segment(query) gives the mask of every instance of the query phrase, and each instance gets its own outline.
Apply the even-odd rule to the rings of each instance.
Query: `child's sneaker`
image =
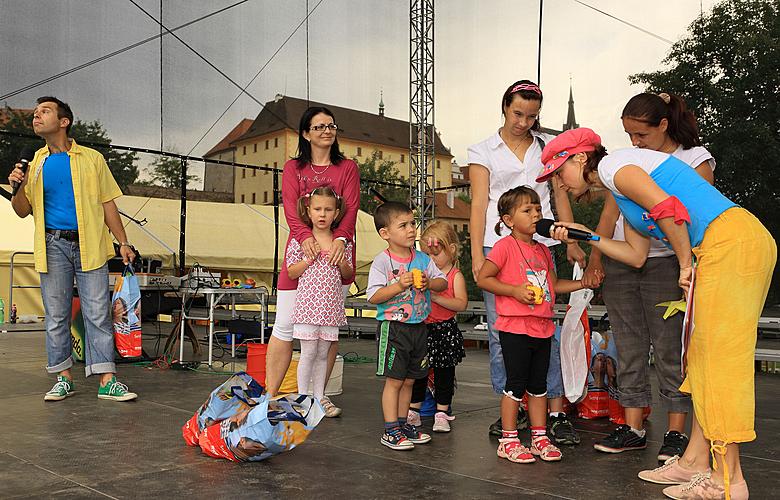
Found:
[[[414,411],[410,409],[408,412],[407,417],[407,423],[414,426],[420,426],[422,425],[421,416],[419,411]]]
[[[440,411],[435,414],[433,428],[432,427],[433,432],[450,432],[451,428],[449,422],[455,419],[455,417],[448,414]]]
[[[551,416],[549,419],[549,423],[547,429],[547,434],[555,444],[562,445],[576,445],[580,443],[580,438],[571,422],[565,414],[558,416]]]
[[[412,443],[417,444],[423,444],[427,443],[431,440],[431,436],[427,434],[421,432],[417,430],[416,426],[409,424],[408,421],[400,427],[406,438]]]
[[[555,461],[560,461],[562,457],[562,453],[550,440],[546,435],[533,438],[530,451],[533,455],[537,455],[544,461],[550,462]]]
[[[410,450],[414,448],[414,444],[408,440],[400,428],[394,428],[396,429],[386,430],[380,440],[380,443],[394,450]]]
[[[98,392],[98,398],[122,402],[137,399],[137,394],[130,392],[127,386],[117,381],[115,376],[112,377],[104,386],[100,386]]]
[[[57,381],[51,389],[45,394],[44,399],[46,401],[60,401],[71,395],[75,392],[73,382],[66,377],[58,375],[57,377]]]
[[[610,435],[594,444],[594,448],[599,451],[611,453],[619,453],[623,451],[645,449],[647,446],[646,435],[641,437],[636,434],[628,425],[619,425]]]
[[[320,402],[323,407],[326,417],[331,418],[337,417],[341,415],[342,409],[338,407],[331,401],[329,397],[323,396],[320,400]]]
[[[518,438],[501,438],[499,441],[499,445],[497,451],[497,456],[500,458],[504,458],[515,463],[532,463],[536,461],[531,451],[522,444]]]

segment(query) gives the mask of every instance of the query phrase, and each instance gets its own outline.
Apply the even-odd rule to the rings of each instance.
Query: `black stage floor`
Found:
[[[341,418],[324,420],[301,447],[264,462],[241,464],[210,458],[183,443],[179,429],[225,375],[120,365],[120,379],[140,394],[136,402],[116,403],[96,399],[97,377],[85,380],[81,364],[75,370],[76,395],[61,402],[45,403],[42,396],[54,382],[45,372],[44,338],[42,332],[0,333],[0,498],[255,498],[259,497],[372,498],[499,498],[662,498],[661,487],[645,483],[635,476],[640,469],[656,466],[655,456],[665,429],[660,411],[650,416],[648,449],[614,455],[595,452],[591,444],[611,430],[610,422],[575,420],[583,441],[578,447],[564,447],[562,463],[512,464],[496,457],[496,440],[488,436],[486,427],[498,417],[498,399],[490,391],[486,350],[471,350],[458,371],[459,386],[454,403],[456,419],[451,434],[435,434],[431,443],[407,452],[392,451],[379,444],[382,421],[379,402],[382,380],[374,376],[373,364],[345,364],[343,394],[332,399],[345,410]],[[743,446],[743,467],[753,499],[778,498],[780,463],[780,396],[778,375],[756,374],[758,440]],[[341,351],[373,356],[374,342],[366,340],[341,340]],[[145,340],[146,349],[153,348],[153,341]]]

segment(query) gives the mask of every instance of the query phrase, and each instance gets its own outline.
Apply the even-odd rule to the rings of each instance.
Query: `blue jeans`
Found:
[[[112,373],[116,371],[114,359],[114,340],[110,315],[110,296],[107,265],[91,271],[82,271],[79,244],[62,239],[52,234],[46,233],[47,273],[40,273],[41,291],[46,317],[46,346],[48,362],[46,370],[50,373],[58,373],[68,369],[73,365],[70,327],[71,323],[74,275],[78,286],[81,307],[85,328],[85,350],[86,376],[105,373]]]
[[[494,294],[484,291],[483,294],[487,315],[490,369],[491,382],[494,392],[499,395],[503,394],[506,382],[506,374],[498,331],[494,327],[497,317]],[[550,356],[550,362],[547,375],[547,398],[551,399],[563,396],[564,392],[562,377],[560,355],[560,326],[556,326],[555,334],[552,340]],[[491,247],[483,247],[485,256],[489,253]]]

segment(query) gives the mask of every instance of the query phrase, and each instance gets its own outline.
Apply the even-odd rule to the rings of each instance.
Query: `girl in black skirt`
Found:
[[[421,235],[421,249],[428,253],[438,268],[447,276],[448,289],[439,293],[431,292],[432,310],[426,320],[427,332],[428,362],[433,371],[435,385],[434,392],[437,409],[434,419],[433,432],[450,432],[450,421],[455,419],[449,413],[455,385],[455,366],[460,363],[465,355],[462,334],[459,330],[455,317],[456,313],[466,309],[468,301],[465,280],[460,270],[456,267],[459,250],[459,241],[456,233],[449,223],[441,221],[430,224]],[[425,397],[428,377],[416,381],[414,386],[408,420],[411,425],[421,425],[419,409]]]

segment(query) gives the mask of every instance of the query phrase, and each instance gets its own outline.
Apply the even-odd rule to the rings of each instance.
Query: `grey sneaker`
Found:
[[[60,401],[75,393],[73,382],[66,377],[58,375],[57,377],[57,381],[52,388],[45,394],[44,399],[46,401]]]

